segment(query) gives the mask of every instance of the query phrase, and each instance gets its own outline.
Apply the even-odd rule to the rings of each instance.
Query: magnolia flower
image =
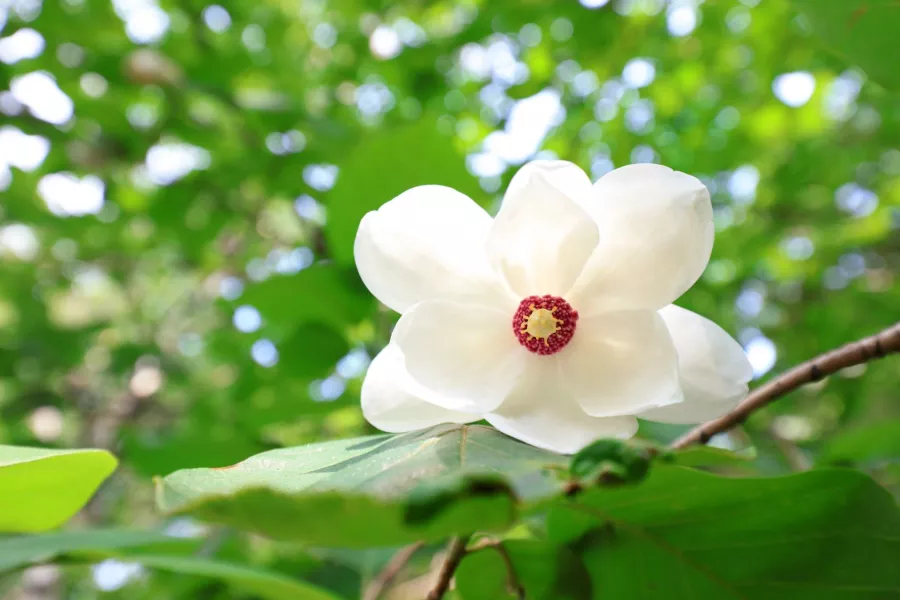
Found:
[[[714,233],[709,192],[697,178],[654,164],[631,165],[611,172],[593,184],[579,167],[564,161],[535,161],[524,166],[513,178],[495,219],[462,193],[443,186],[421,186],[405,192],[363,218],[355,242],[355,258],[363,282],[382,303],[402,314],[387,347],[374,358],[362,386],[362,411],[369,422],[384,431],[403,432],[442,423],[465,423],[485,419],[503,433],[539,447],[563,453],[573,453],[600,437],[629,438],[637,432],[638,418],[674,423],[698,423],[729,411],[746,393],[752,370],[741,347],[722,329],[704,317],[671,304],[697,280],[709,261]]]

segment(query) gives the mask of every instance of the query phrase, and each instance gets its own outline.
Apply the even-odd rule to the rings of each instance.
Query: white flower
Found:
[[[629,438],[637,432],[637,417],[672,423],[699,423],[727,412],[745,395],[752,370],[740,346],[723,330],[705,318],[671,304],[699,278],[710,257],[714,233],[709,193],[698,179],[655,164],[631,165],[611,172],[593,184],[577,166],[563,161],[535,161],[524,166],[511,181],[498,215],[493,219],[469,198],[448,187],[424,186],[409,190],[362,218],[355,244],[355,257],[362,280],[381,302],[402,314],[388,346],[373,360],[362,386],[362,411],[369,422],[383,430],[398,433],[446,422],[463,423],[485,419],[502,432],[538,447],[571,454],[599,437]]]

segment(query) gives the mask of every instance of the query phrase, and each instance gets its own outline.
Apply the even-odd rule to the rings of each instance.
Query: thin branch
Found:
[[[507,576],[507,588],[516,595],[516,599],[523,600],[525,597],[525,591],[518,579],[514,566],[506,549],[502,543],[497,543],[493,548],[499,553],[505,565]]]
[[[803,452],[799,447],[790,440],[781,435],[774,427],[770,427],[768,433],[774,444],[784,459],[787,465],[792,471],[799,472],[809,470],[812,466],[812,462]]]
[[[439,570],[437,581],[431,590],[427,595],[425,600],[441,600],[449,588],[453,576],[466,552],[466,546],[471,535],[465,535],[453,538],[449,547],[444,561]]]
[[[525,597],[525,592],[523,587],[519,581],[514,566],[504,545],[503,541],[491,536],[486,536],[471,544],[466,550],[466,554],[470,554],[485,549],[491,549],[497,552],[501,557],[505,565],[507,576],[507,587],[509,591],[515,594],[517,598],[522,599]]]
[[[388,589],[395,579],[407,564],[416,552],[424,545],[423,542],[417,542],[399,550],[390,560],[384,568],[370,583],[362,596],[362,600],[377,600],[386,589]]]
[[[900,321],[875,335],[848,344],[805,362],[776,377],[764,385],[751,392],[735,409],[723,416],[695,428],[671,444],[670,448],[679,449],[696,443],[705,444],[715,435],[728,430],[744,422],[749,415],[780,397],[808,383],[818,381],[842,369],[874,360],[892,353],[900,352]]]

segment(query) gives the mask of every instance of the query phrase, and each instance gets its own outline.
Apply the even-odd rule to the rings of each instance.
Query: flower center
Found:
[[[560,297],[548,295],[542,296],[530,296],[523,299],[513,317],[512,324],[513,331],[522,346],[535,354],[548,355],[559,352],[570,342],[574,334],[578,318],[578,314],[567,301]]]

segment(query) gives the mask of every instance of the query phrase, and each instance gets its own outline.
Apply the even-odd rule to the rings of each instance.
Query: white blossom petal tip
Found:
[[[719,326],[702,316],[674,305],[669,305],[658,312],[669,331],[678,355],[679,375],[685,398],[683,403],[649,410],[638,416],[645,419],[678,424],[693,424],[715,419],[734,408],[747,395],[748,383],[753,377],[752,368],[740,344]]]
[[[594,184],[593,197],[588,207],[600,228],[600,243],[569,295],[585,313],[640,309],[658,310],[676,299],[694,284],[706,267],[712,250],[714,232],[712,208],[709,191],[697,178],[653,163],[622,167],[607,174]]]

